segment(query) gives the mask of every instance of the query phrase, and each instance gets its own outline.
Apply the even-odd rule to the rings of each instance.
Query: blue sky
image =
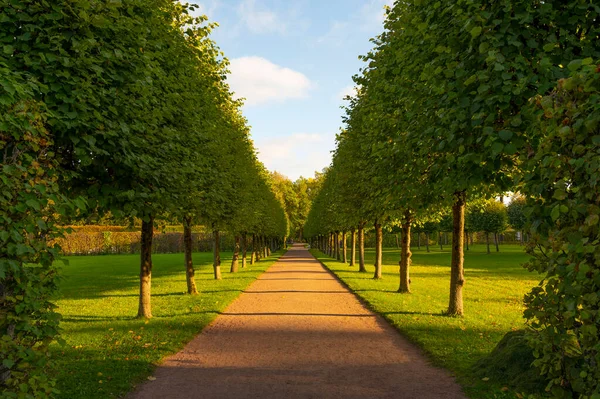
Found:
[[[294,180],[301,176],[309,177],[329,164],[335,143],[335,136],[341,125],[343,97],[352,90],[352,77],[362,65],[357,55],[364,54],[372,47],[369,39],[381,32],[385,5],[393,0],[191,0],[200,6],[199,13],[207,15],[210,20],[220,24],[212,36],[231,63],[229,83],[238,96],[247,98],[243,111],[252,128],[252,136],[259,153],[259,159],[271,170],[276,170]]]

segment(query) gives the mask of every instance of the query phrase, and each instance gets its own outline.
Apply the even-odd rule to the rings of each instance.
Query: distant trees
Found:
[[[469,209],[467,217],[470,228],[474,231],[484,232],[486,236],[487,253],[490,254],[490,242],[489,235],[493,233],[496,250],[499,253],[499,234],[505,231],[508,225],[508,219],[505,205],[501,202],[500,202],[493,199],[473,204]]]

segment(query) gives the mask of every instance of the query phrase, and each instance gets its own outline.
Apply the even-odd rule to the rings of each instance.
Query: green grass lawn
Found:
[[[67,342],[63,346],[56,344],[52,346],[52,355],[57,361],[56,375],[61,398],[108,398],[120,396],[131,389],[132,385],[147,378],[162,358],[179,350],[207,325],[253,281],[282,254],[276,253],[271,257],[235,274],[229,273],[231,253],[222,253],[223,280],[215,281],[212,276],[212,253],[195,253],[193,258],[196,271],[196,281],[200,294],[196,296],[187,295],[183,254],[153,254],[152,297],[152,320],[135,319],[138,305],[139,269],[139,255],[120,255],[68,257],[68,265],[63,266],[58,312],[64,317],[61,323],[63,339]]]
[[[383,280],[372,280],[373,270],[374,250],[366,250],[366,256],[368,273],[359,273],[357,268],[338,262],[315,250],[311,250],[319,259],[365,301],[375,311],[381,314],[407,337],[426,351],[435,364],[442,366],[454,372],[470,398],[490,398],[515,397],[514,393],[501,391],[502,381],[483,381],[473,376],[472,369],[475,362],[490,352],[505,334],[512,329],[523,328],[523,295],[541,280],[537,274],[531,273],[520,266],[529,258],[518,245],[501,245],[501,252],[487,255],[485,245],[475,245],[465,255],[464,318],[443,317],[442,312],[447,309],[450,283],[450,249],[442,251],[433,249],[430,253],[413,249],[413,264],[411,268],[412,294],[400,294],[396,292],[399,285],[399,250],[386,248],[383,255]]]

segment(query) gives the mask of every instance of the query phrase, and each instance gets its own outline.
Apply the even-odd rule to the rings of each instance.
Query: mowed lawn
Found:
[[[132,255],[89,256],[67,257],[69,264],[62,267],[62,281],[60,287],[60,298],[56,303],[63,318],[61,324],[64,345],[53,344],[52,354],[57,363],[56,372],[58,380],[59,398],[108,398],[121,396],[132,388],[132,384],[138,383],[146,379],[163,357],[178,351],[208,324],[253,281],[280,256],[280,252],[232,275],[229,271],[232,253],[222,253],[223,281],[213,280],[212,253],[195,253],[193,257],[196,270],[196,281],[200,294],[196,296],[187,295],[183,254],[153,254],[152,293],[152,308],[153,318],[147,321],[135,318],[138,306],[139,274],[139,256]]]
[[[431,248],[431,253],[413,248],[413,264],[410,271],[412,294],[400,294],[396,292],[399,285],[399,250],[386,248],[383,257],[383,280],[372,280],[373,270],[374,250],[366,250],[366,256],[368,273],[359,273],[357,268],[336,261],[317,251],[312,251],[330,269],[367,303],[375,311],[381,314],[406,336],[426,351],[434,363],[454,372],[470,397],[477,398],[515,397],[514,393],[502,391],[503,381],[482,381],[480,377],[474,377],[472,372],[474,363],[490,352],[509,330],[524,328],[523,309],[523,296],[541,280],[538,274],[529,272],[521,266],[529,258],[519,245],[502,245],[499,253],[486,254],[485,245],[475,245],[465,254],[465,285],[463,290],[465,316],[460,318],[448,317],[441,314],[448,306],[450,275],[450,247],[443,251]]]

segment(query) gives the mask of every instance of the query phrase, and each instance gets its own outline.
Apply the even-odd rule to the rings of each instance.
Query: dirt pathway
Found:
[[[130,397],[135,399],[158,398],[362,398],[453,398],[465,398],[460,388],[446,371],[431,366],[419,351],[404,339],[382,319],[368,310],[303,248],[295,246],[256,281],[209,326],[181,351],[167,359],[155,372],[156,380],[142,384]]]

